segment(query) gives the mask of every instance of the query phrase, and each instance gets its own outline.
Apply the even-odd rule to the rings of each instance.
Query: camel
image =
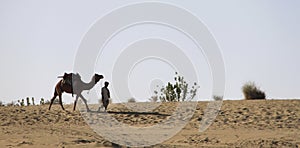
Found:
[[[53,103],[56,97],[59,96],[59,102],[63,110],[65,110],[62,103],[62,93],[66,92],[67,93],[71,93],[73,97],[73,94],[77,95],[75,99],[73,111],[75,111],[77,102],[79,97],[83,100],[87,109],[87,111],[91,111],[90,110],[87,104],[87,100],[83,97],[81,93],[85,90],[89,90],[93,88],[96,84],[98,82],[105,77],[102,76],[104,75],[95,74],[92,78],[92,80],[88,83],[86,83],[81,80],[81,76],[79,74],[69,73],[64,73],[64,76],[60,76],[57,78],[63,78],[55,85],[54,95],[51,100],[50,104],[49,109],[50,110]]]

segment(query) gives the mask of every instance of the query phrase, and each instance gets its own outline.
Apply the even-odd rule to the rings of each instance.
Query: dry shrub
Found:
[[[1,100],[0,102],[0,106],[5,106],[3,102]]]
[[[266,99],[266,97],[265,92],[261,91],[255,84],[254,82],[248,82],[244,84],[242,88],[243,93],[246,100],[261,99]]]
[[[15,104],[13,101],[9,103],[8,102],[6,106],[14,106]]]
[[[128,103],[135,103],[136,102],[135,98],[130,98],[129,100],[128,98]]]
[[[223,100],[223,96],[220,96],[214,95],[213,98],[215,101],[222,101]]]

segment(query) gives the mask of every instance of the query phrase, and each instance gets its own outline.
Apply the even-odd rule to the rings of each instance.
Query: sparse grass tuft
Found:
[[[136,102],[135,98],[130,98],[129,100],[128,98],[128,103],[135,103]]]
[[[223,96],[220,96],[214,95],[213,98],[215,101],[222,101],[223,100]]]
[[[15,104],[13,101],[9,103],[8,102],[6,106],[14,106]]]
[[[248,82],[244,84],[242,88],[243,93],[246,100],[262,99],[266,99],[266,97],[265,92],[261,91],[255,84],[254,82]]]
[[[0,102],[0,106],[5,106],[3,102],[1,100]]]

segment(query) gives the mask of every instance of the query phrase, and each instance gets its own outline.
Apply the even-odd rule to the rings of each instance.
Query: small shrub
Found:
[[[152,102],[158,102],[159,99],[158,96],[151,96],[153,97],[149,98],[149,101]]]
[[[197,93],[197,91],[200,87],[195,81],[192,86],[193,87],[189,87],[189,85],[185,80],[183,76],[180,76],[176,71],[174,79],[175,81],[173,85],[170,81],[166,86],[163,86],[160,90],[155,90],[154,93],[159,97],[160,101],[165,102],[171,102],[190,101],[194,99]],[[159,87],[158,85],[157,87]]]
[[[30,105],[29,97],[26,98],[27,104],[27,106],[31,106]]]
[[[223,97],[222,96],[218,96],[214,95],[213,98],[215,101],[222,101],[223,99]]]
[[[32,99],[32,105],[35,105],[34,98],[33,96]]]
[[[20,106],[25,106],[24,99],[22,99],[20,103]]]
[[[265,92],[261,91],[255,84],[254,82],[248,82],[244,84],[242,88],[243,93],[246,100],[261,99],[266,99],[266,97]]]
[[[136,102],[135,98],[130,98],[129,100],[128,98],[128,103],[135,103]]]
[[[51,103],[50,100],[45,100],[47,101],[43,104],[48,105]]]
[[[55,99],[53,102],[53,106],[55,104],[60,104],[59,99]],[[49,100],[48,100],[43,104],[48,105],[50,105],[51,101]]]
[[[14,106],[15,104],[13,101],[9,103],[8,102],[6,106]]]
[[[40,103],[40,105],[44,105],[45,104],[44,99],[45,98],[41,98]]]
[[[0,106],[5,106],[3,102],[1,100],[0,102]]]

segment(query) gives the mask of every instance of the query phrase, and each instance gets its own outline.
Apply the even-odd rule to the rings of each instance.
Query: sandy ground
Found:
[[[241,101],[224,101],[220,111],[217,117],[205,132],[200,132],[198,130],[203,117],[207,102],[199,102],[195,113],[187,125],[178,133],[173,137],[159,144],[150,147],[300,147],[300,100],[259,100],[247,101],[243,100]],[[50,112],[47,105],[41,106],[17,107],[0,107],[0,147],[97,147],[121,147],[96,134],[85,121],[78,110],[73,113],[71,105],[65,105],[67,111],[61,110],[60,105],[54,105]],[[113,104],[109,106],[109,114],[119,121],[129,126],[144,127],[151,126],[162,122],[168,119],[176,107],[177,103],[164,103],[151,112],[135,112],[127,108],[121,104]],[[106,114],[104,113],[94,113],[97,114]]]

